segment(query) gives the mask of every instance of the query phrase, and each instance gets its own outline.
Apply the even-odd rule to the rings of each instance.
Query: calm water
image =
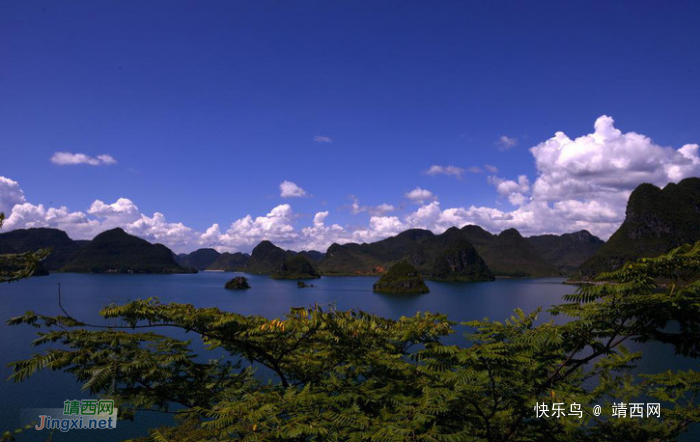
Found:
[[[61,283],[64,306],[74,316],[82,320],[99,321],[98,310],[111,302],[123,303],[133,299],[157,296],[167,302],[191,303],[198,307],[216,307],[244,314],[257,314],[270,318],[281,317],[292,307],[334,303],[340,310],[357,308],[383,316],[394,318],[414,315],[417,310],[448,314],[451,320],[464,321],[487,317],[501,321],[510,316],[513,309],[519,307],[528,312],[540,306],[548,306],[559,303],[563,295],[572,292],[573,287],[561,284],[562,279],[544,279],[500,280],[488,283],[428,283],[432,293],[418,296],[394,296],[373,294],[371,289],[376,277],[334,277],[313,281],[314,288],[298,289],[295,281],[276,281],[262,276],[246,275],[253,289],[245,291],[228,291],[223,288],[225,282],[232,277],[232,273],[201,273],[194,275],[116,275],[56,274],[0,286],[0,373],[0,433],[19,427],[21,408],[62,408],[63,400],[89,398],[71,376],[57,372],[43,372],[18,385],[3,381],[12,373],[6,364],[42,350],[31,346],[36,330],[26,326],[9,327],[3,321],[31,309],[48,316],[61,314],[57,304],[57,283]],[[142,413],[134,423],[120,421],[116,430],[85,430],[54,434],[54,441],[118,441],[147,434],[144,429],[168,423],[169,418],[157,413]],[[672,368],[666,362],[673,356],[670,348],[656,346],[642,368],[649,372],[673,368],[690,368],[693,362],[676,358]],[[49,434],[45,431],[29,431],[17,440],[44,441]],[[548,319],[548,315],[542,314],[542,320]]]

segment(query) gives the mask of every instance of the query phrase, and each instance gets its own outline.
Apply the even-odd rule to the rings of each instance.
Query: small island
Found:
[[[242,276],[237,276],[232,279],[225,284],[225,288],[231,290],[240,290],[247,289],[251,288],[246,278]]]
[[[403,294],[418,294],[429,293],[429,289],[423,279],[415,268],[406,262],[402,261],[390,267],[388,271],[380,278],[378,282],[374,284],[373,289],[374,293]]]
[[[320,275],[305,256],[301,255],[297,255],[288,259],[280,266],[279,270],[270,276],[274,279],[289,279],[298,280],[319,279]]]

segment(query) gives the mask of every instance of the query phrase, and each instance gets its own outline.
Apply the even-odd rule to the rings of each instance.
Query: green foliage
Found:
[[[20,254],[0,254],[0,283],[17,281],[32,276],[40,264],[52,250],[47,248],[36,252],[27,252]],[[33,425],[29,424],[17,429],[13,431],[5,431],[0,434],[0,442],[8,442],[15,441],[17,436],[19,436],[22,432],[33,429]],[[5,218],[4,213],[0,212],[0,227],[1,229]]]
[[[152,430],[150,440],[157,441],[481,441],[672,441],[699,419],[700,373],[688,371],[633,375],[631,369],[641,354],[628,351],[623,344],[632,341],[660,341],[672,345],[680,355],[700,356],[700,243],[679,248],[660,258],[643,260],[601,277],[610,282],[586,286],[567,298],[567,303],[550,309],[551,313],[570,317],[567,323],[537,323],[538,311],[528,314],[518,310],[504,323],[485,319],[461,324],[469,328],[463,345],[446,345],[442,338],[455,332],[456,325],[443,315],[427,313],[391,320],[360,311],[338,311],[332,308],[293,308],[283,319],[269,319],[183,304],[165,304],[154,298],[109,306],[100,312],[103,317],[121,320],[122,327],[91,325],[65,316],[47,317],[31,311],[8,322],[12,325],[25,324],[40,328],[36,345],[58,343],[43,353],[12,364],[14,381],[23,381],[42,368],[71,372],[89,391],[113,397],[129,418],[139,408],[171,412],[178,404],[176,426]],[[609,415],[610,400],[632,402],[645,398],[662,403],[661,419],[610,419],[589,414],[594,404],[603,404]],[[175,327],[199,336],[209,349],[224,349],[231,357],[204,362],[189,348],[189,343],[154,333],[160,327]],[[535,418],[533,407],[538,402],[581,403],[584,417]],[[255,375],[252,363],[268,368],[275,378],[267,383]]]
[[[26,278],[33,275],[40,268],[41,262],[52,252],[51,248],[47,248],[36,251],[29,251],[21,253],[10,253],[0,254],[0,283],[5,282],[11,282]],[[4,213],[0,213],[0,229],[4,221]]]

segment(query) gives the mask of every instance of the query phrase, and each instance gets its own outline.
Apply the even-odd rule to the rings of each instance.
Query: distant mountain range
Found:
[[[557,267],[557,262],[549,262],[535,249],[531,243],[527,240],[515,229],[508,229],[495,236],[478,226],[470,225],[461,229],[467,240],[471,242],[493,272],[498,276],[521,277],[538,277],[561,276],[561,272]]]
[[[556,235],[541,235],[524,238],[516,229],[509,229],[495,235],[477,226],[454,227],[438,235],[427,230],[411,229],[389,238],[371,243],[332,244],[326,252],[285,250],[268,241],[261,241],[250,253],[220,253],[213,249],[200,249],[188,254],[175,255],[162,244],[152,244],[118,229],[106,231],[89,241],[73,241],[61,230],[44,228],[22,229],[0,234],[0,253],[20,253],[52,246],[53,252],[43,264],[48,271],[158,273],[175,273],[202,270],[238,271],[279,277],[314,277],[318,275],[381,275],[392,265],[404,261],[414,267],[425,278],[443,281],[478,281],[491,280],[495,277],[539,277],[571,275],[571,281],[584,280],[599,272],[613,269],[635,258],[661,254],[681,244],[700,240],[700,178],[690,178],[660,189],[650,184],[642,184],[633,191],[628,202],[625,221],[607,243],[585,231]]]
[[[201,270],[237,271],[283,277],[286,264],[295,269],[309,269],[297,257],[303,257],[313,271],[303,274],[313,278],[317,273],[328,275],[382,275],[388,267],[401,261],[409,262],[426,278],[444,281],[488,281],[497,276],[518,276],[533,277],[561,275],[566,263],[572,263],[572,255],[583,256],[582,260],[590,256],[589,249],[573,253],[565,247],[576,249],[577,238],[593,239],[596,244],[603,242],[585,232],[571,234],[569,241],[559,241],[567,247],[555,245],[557,236],[552,235],[553,261],[547,261],[531,242],[535,237],[526,239],[513,229],[494,235],[476,226],[468,226],[462,229],[452,228],[437,236],[428,230],[412,229],[390,238],[368,244],[332,244],[327,252],[283,250],[269,241],[263,241],[256,246],[250,255],[243,253],[220,253],[213,249],[200,249],[188,254],[176,255],[162,244],[153,244],[129,234],[118,228],[104,232],[90,241],[73,241],[64,232],[54,229],[23,229],[0,234],[0,251],[4,253],[23,252],[51,246],[54,250],[43,266],[50,271],[85,272],[176,273]]]
[[[224,252],[217,257],[215,261],[200,270],[236,271],[244,268],[250,258],[250,254],[240,252],[232,253]]]
[[[279,248],[269,241],[263,241],[254,248],[251,255],[223,253],[219,254],[211,249],[200,249],[188,255],[178,255],[178,261],[181,265],[195,267],[201,270],[220,270],[275,275],[284,264],[292,258],[299,255],[306,257],[316,271],[324,275],[382,275],[390,265],[403,261],[410,263],[426,278],[445,281],[476,281],[491,280],[496,276],[527,277],[559,276],[577,267],[586,259],[593,255],[603,241],[585,231],[571,234],[524,238],[514,229],[507,230],[498,235],[494,235],[477,226],[467,226],[461,229],[452,228],[437,236],[429,230],[412,229],[378,242],[360,244],[352,243],[331,245],[325,254],[317,251],[296,252]]]
[[[194,268],[200,271],[205,270],[217,261],[222,256],[219,252],[211,248],[201,248],[189,254],[180,254],[175,257],[177,263],[184,267]]]
[[[486,281],[494,279],[494,275],[472,245],[457,228],[451,228],[439,236],[427,230],[413,229],[401,233],[393,237],[369,244],[363,243],[334,244],[329,247],[325,257],[318,265],[322,274],[333,275],[362,275],[381,274],[393,264],[405,261],[426,277],[437,280],[450,281]]]
[[[555,265],[564,274],[571,274],[577,270],[581,264],[596,253],[604,243],[601,239],[591,234],[586,229],[578,232],[559,235],[551,235],[551,234],[527,237],[527,239],[537,253],[546,261]]]

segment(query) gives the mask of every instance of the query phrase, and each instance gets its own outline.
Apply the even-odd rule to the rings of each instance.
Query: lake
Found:
[[[487,317],[501,321],[511,315],[513,309],[520,307],[526,312],[562,302],[562,296],[574,291],[575,287],[564,285],[561,278],[531,279],[505,279],[482,283],[447,283],[427,282],[432,293],[424,295],[381,295],[371,292],[375,277],[326,277],[311,282],[315,287],[298,289],[295,281],[273,280],[263,276],[246,275],[252,288],[245,291],[230,291],[223,288],[225,282],[234,276],[230,273],[204,273],[196,274],[159,275],[56,274],[0,285],[0,310],[3,321],[0,330],[0,432],[17,428],[20,423],[20,411],[24,408],[62,408],[65,399],[88,399],[73,377],[59,372],[42,372],[19,384],[4,381],[11,373],[8,362],[24,358],[43,349],[30,346],[37,330],[27,326],[7,327],[5,320],[30,310],[49,315],[61,314],[57,301],[57,283],[61,284],[64,306],[71,315],[79,319],[95,322],[101,320],[97,312],[106,305],[114,302],[122,303],[135,299],[157,296],[166,302],[190,303],[198,307],[215,307],[244,314],[262,315],[271,319],[282,316],[292,307],[333,304],[340,310],[355,308],[390,318],[414,315],[417,310],[448,314],[452,321],[465,321]],[[170,422],[170,418],[159,413],[141,413],[133,423],[120,421],[116,429],[108,431],[74,431],[54,434],[54,441],[115,441],[146,435],[146,429]],[[694,362],[674,357],[670,347],[654,345],[651,357],[645,358],[641,368],[648,372],[659,371],[671,368],[691,368]],[[44,441],[49,432],[31,430],[19,436],[18,441]],[[550,316],[543,312],[539,319],[548,320]],[[668,367],[669,358],[674,360],[673,367]],[[202,348],[196,341],[193,347]]]

